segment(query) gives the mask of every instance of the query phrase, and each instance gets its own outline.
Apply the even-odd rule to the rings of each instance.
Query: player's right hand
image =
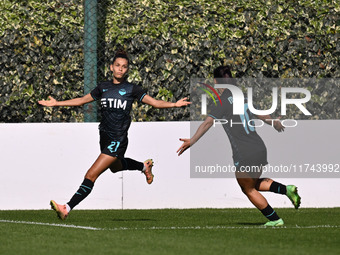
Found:
[[[42,100],[38,101],[38,103],[44,106],[50,107],[55,106],[56,106],[57,102],[57,100],[50,96],[49,95],[49,100]]]

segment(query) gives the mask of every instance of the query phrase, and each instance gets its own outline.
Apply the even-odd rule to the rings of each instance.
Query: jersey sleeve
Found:
[[[100,85],[96,85],[98,86],[94,88],[90,93],[93,99],[96,100],[100,99],[102,94],[102,92],[100,88]]]
[[[146,90],[144,90],[141,86],[137,85],[134,85],[133,88],[132,93],[133,97],[139,101],[143,101],[142,100],[146,94]]]

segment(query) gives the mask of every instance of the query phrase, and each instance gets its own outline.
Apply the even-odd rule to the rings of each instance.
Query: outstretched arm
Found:
[[[199,127],[196,132],[191,139],[186,139],[180,138],[180,141],[183,141],[183,143],[181,147],[177,150],[178,156],[179,156],[185,151],[199,140],[210,128],[213,124],[213,118],[209,116],[205,119],[205,120]]]
[[[38,101],[38,103],[44,106],[50,107],[55,106],[80,106],[90,102],[94,101],[94,100],[91,95],[92,94],[88,94],[82,97],[73,99],[62,101],[58,101],[52,97],[50,96],[49,95],[49,100],[42,100]]]
[[[260,119],[266,123],[273,126],[278,132],[283,132],[285,127],[283,126],[279,120],[281,117],[281,116],[274,120],[272,119],[271,115],[256,115],[256,117]]]
[[[159,100],[155,99],[148,95],[145,95],[143,99],[142,98],[142,102],[152,106],[156,108],[170,108],[186,106],[192,103],[187,101],[186,102],[187,98],[184,98],[179,100],[175,103],[163,101],[164,100]]]

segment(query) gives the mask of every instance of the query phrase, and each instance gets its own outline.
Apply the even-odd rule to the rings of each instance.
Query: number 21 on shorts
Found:
[[[110,151],[111,153],[116,152],[120,144],[120,142],[116,141],[112,141],[110,145],[107,147]]]

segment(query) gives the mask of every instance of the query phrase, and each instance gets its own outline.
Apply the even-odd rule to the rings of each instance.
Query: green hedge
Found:
[[[1,53],[0,64],[1,87],[0,92],[0,122],[33,122],[56,121],[82,121],[82,108],[69,110],[65,108],[51,109],[38,106],[37,101],[51,95],[61,100],[82,95],[83,87],[83,7],[76,1],[49,1],[43,2],[35,0],[23,1],[13,1],[5,0],[0,3],[1,8],[0,25],[0,49]]]
[[[190,77],[211,77],[213,69],[220,64],[230,64],[236,77],[263,77],[276,78],[297,77],[340,78],[339,59],[340,6],[338,1],[317,0],[313,1],[244,1],[183,0],[161,1],[118,1],[99,1],[102,14],[106,15],[105,31],[101,33],[101,40],[105,43],[101,58],[104,76],[111,77],[108,67],[116,49],[123,47],[129,52],[132,62],[129,79],[143,85],[151,96],[174,101],[189,94]],[[76,1],[47,1],[41,4],[39,0],[17,1],[2,0],[1,6],[0,29],[0,73],[1,77],[0,102],[0,122],[81,121],[83,120],[82,108],[43,108],[38,106],[36,101],[51,95],[61,100],[83,95],[83,3]],[[133,112],[134,120],[189,120],[189,109],[156,110],[144,105],[136,105]],[[329,91],[326,99],[336,97],[339,90],[338,86]],[[320,100],[312,105],[317,109],[322,108],[327,100]],[[323,118],[331,117],[326,114]]]

